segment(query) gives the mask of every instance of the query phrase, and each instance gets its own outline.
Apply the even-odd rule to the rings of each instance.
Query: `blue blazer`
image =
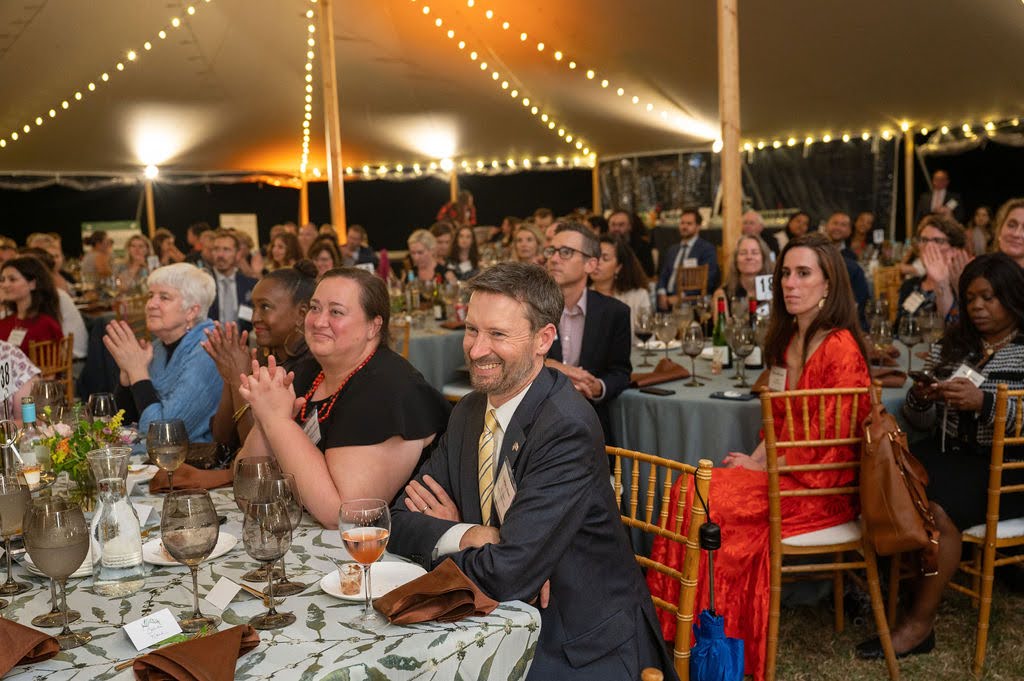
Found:
[[[708,272],[707,293],[710,294],[718,288],[720,283],[720,272],[717,259],[716,247],[708,241],[698,236],[687,256],[697,260],[698,265],[708,265]],[[661,260],[661,271],[657,287],[659,292],[668,291],[670,283],[674,274],[673,267],[681,245],[677,243],[669,248]]]
[[[550,604],[541,613],[542,624],[529,679],[568,681],[616,681],[639,678],[641,668],[652,665],[665,671],[667,679],[675,679],[671,660],[665,650],[650,597],[620,519],[620,512],[611,486],[604,444],[594,412],[562,373],[544,367],[531,384],[503,436],[498,466],[508,465],[517,490],[500,526],[500,543],[462,550],[448,556],[483,592],[500,601],[533,600],[546,580],[550,580]],[[482,430],[487,396],[476,391],[463,398],[453,410],[446,433],[415,477],[420,481],[428,474],[442,486],[458,506],[462,523],[482,523],[477,472],[477,443]],[[388,549],[430,568],[445,557],[431,557],[439,538],[457,523],[406,510],[404,493],[392,505],[392,533]]]
[[[243,305],[252,306],[252,291],[258,280],[247,276],[241,273],[241,271],[236,269],[235,275],[235,279],[237,299],[237,304],[239,308]],[[219,320],[219,285],[213,302],[210,307],[207,315],[210,320],[227,322],[234,321],[238,323],[239,330],[252,331],[252,326],[251,321],[246,321],[238,319],[230,320]],[[216,283],[216,275],[211,273],[214,278]]]

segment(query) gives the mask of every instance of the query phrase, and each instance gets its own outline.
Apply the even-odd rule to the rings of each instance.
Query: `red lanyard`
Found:
[[[336,391],[332,395],[326,408],[322,413],[318,412],[317,417],[318,423],[322,423],[328,418],[339,395],[352,377],[366,365],[371,358],[375,355],[376,349],[373,350],[342,382]],[[306,413],[307,407],[314,393],[322,383],[325,377],[324,372],[321,370],[315,379],[311,387],[305,395],[305,401],[301,408],[299,415],[299,423],[302,424],[306,422]]]

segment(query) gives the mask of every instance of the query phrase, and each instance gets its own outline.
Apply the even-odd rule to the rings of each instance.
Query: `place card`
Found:
[[[772,300],[772,293],[773,275],[768,274],[755,277],[756,295],[756,299],[759,301],[768,301]]]
[[[141,503],[133,503],[133,506],[138,514],[140,527],[144,527],[153,511],[153,507],[149,505]]]
[[[241,586],[233,581],[226,577],[221,577],[218,581],[207,593],[204,597],[204,600],[219,611],[225,610],[240,590]]]
[[[12,391],[11,388],[13,376],[12,366],[9,359],[5,359],[0,364],[0,401],[6,401],[10,396]]]
[[[176,619],[169,609],[165,608],[128,623],[123,628],[139,652],[157,643],[182,632],[181,628]]]

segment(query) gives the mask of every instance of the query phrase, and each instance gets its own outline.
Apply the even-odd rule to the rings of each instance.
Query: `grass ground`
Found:
[[[831,613],[825,604],[812,607],[783,608],[780,629],[780,645],[777,668],[779,681],[880,681],[888,678],[884,662],[866,662],[855,659],[855,645],[873,632],[873,625],[855,626],[848,623],[844,633],[835,635]],[[941,607],[936,630],[937,646],[931,654],[900,659],[901,678],[905,681],[956,681],[973,679],[971,669],[974,651],[977,614],[969,599],[949,590]],[[983,681],[1019,681],[1024,679],[1024,594],[1011,592],[997,581],[993,598],[993,606]]]

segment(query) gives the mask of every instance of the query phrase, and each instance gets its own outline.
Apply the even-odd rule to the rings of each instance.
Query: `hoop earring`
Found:
[[[295,356],[299,349],[299,345],[304,339],[303,333],[297,327],[290,331],[284,340],[283,349],[289,358]],[[293,332],[298,334],[298,340],[294,342],[291,340]],[[294,345],[294,351],[292,348]]]

